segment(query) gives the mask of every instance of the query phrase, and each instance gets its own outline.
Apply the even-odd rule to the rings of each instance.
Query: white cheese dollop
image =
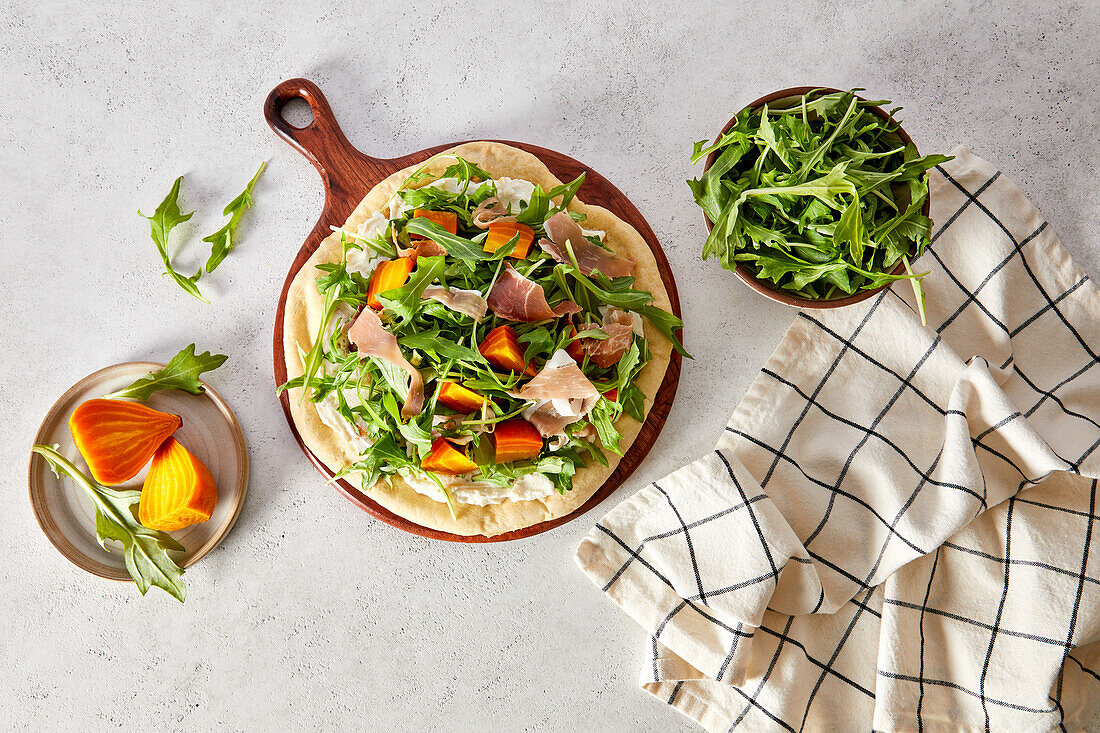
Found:
[[[436,188],[455,194],[462,192],[465,186],[466,194],[471,194],[477,190],[482,184],[482,182],[470,181],[467,188],[464,180],[454,177],[447,177],[438,179],[427,184],[425,187]]]
[[[331,393],[315,404],[316,411],[321,421],[354,447],[359,456],[372,446],[371,440],[359,434],[358,429],[346,420],[337,409],[337,403],[335,395]],[[345,398],[349,405],[353,404],[352,400],[345,392]],[[358,404],[358,398],[355,396],[355,404]]]
[[[529,203],[534,190],[534,184],[526,180],[503,177],[495,180],[497,198],[514,213],[520,210],[520,202]]]
[[[365,245],[361,245],[361,248],[349,248],[347,254],[347,267],[349,271],[356,272],[364,276],[369,276],[372,272],[379,256],[376,252]],[[355,234],[361,237],[369,239],[383,238],[389,221],[385,213],[377,210],[370,218],[358,225]]]
[[[501,486],[484,482],[476,482],[460,476],[438,476],[455,502],[464,504],[480,506],[499,504],[505,501],[523,501],[537,499],[547,496],[555,491],[553,484],[544,474],[533,473],[520,477],[512,486]],[[441,503],[446,501],[445,496],[436,483],[430,478],[403,474],[402,478],[417,492]]]

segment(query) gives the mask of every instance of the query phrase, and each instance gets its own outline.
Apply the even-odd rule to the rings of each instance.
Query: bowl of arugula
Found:
[[[834,308],[861,302],[898,280],[911,281],[923,322],[924,308],[920,277],[910,266],[931,241],[927,170],[951,158],[941,155],[920,156],[914,143],[893,116],[900,108],[886,111],[887,100],[869,101],[850,91],[819,87],[799,87],[777,91],[753,102],[731,119],[713,143],[696,142],[691,162],[707,159],[701,177],[687,182],[706,219],[709,234],[702,252],[704,260],[713,257],[756,291],[777,302],[803,308]]]

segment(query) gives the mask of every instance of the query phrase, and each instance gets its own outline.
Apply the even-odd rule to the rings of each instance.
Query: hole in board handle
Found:
[[[296,129],[301,130],[308,127],[313,123],[314,119],[312,110],[308,102],[300,97],[296,97],[287,101],[281,108],[279,113],[282,118],[287,124]]]

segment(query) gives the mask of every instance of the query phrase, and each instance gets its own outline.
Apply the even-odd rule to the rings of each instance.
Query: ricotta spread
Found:
[[[460,476],[438,476],[454,501],[464,504],[482,506],[497,504],[507,501],[521,501],[537,499],[547,496],[555,491],[553,484],[544,474],[534,473],[522,476],[511,486],[502,486],[485,482],[476,482]],[[441,503],[446,501],[444,494],[431,478],[402,474],[402,478],[417,492]]]
[[[323,423],[334,431],[343,439],[352,445],[360,455],[371,447],[371,441],[360,434],[357,428],[350,423],[339,413],[335,395],[331,393],[315,404],[316,412]],[[345,395],[346,401],[352,405],[352,400],[349,396]]]

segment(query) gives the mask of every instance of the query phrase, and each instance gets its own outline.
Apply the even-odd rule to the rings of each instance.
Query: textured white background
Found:
[[[615,182],[646,215],[674,266],[695,361],[686,363],[671,418],[648,460],[604,508],[710,448],[731,409],[792,318],[792,311],[760,300],[714,264],[697,260],[705,229],[682,180],[694,174],[687,160],[693,140],[712,136],[740,106],[768,91],[794,85],[860,86],[905,106],[904,125],[926,153],[965,143],[1022,185],[1087,272],[1100,274],[1098,173],[1100,6],[1095,2],[941,3],[734,3],[719,5],[618,2],[356,4],[339,2],[264,4],[188,2],[178,11],[142,9],[137,2],[40,2],[0,0],[0,395],[0,729],[686,731],[692,726],[635,688],[643,634],[574,569],[571,553],[600,512],[544,536],[508,545],[465,546],[430,543],[377,523],[324,485],[293,443],[272,391],[271,334],[278,287],[323,203],[319,180],[307,161],[268,131],[260,110],[268,90],[285,77],[307,76],[323,87],[350,139],[366,152],[387,157],[454,140],[492,136],[529,141],[571,154]],[[35,525],[26,497],[27,450],[39,420],[54,399],[79,377],[104,365],[135,359],[165,359],[188,342],[232,356],[211,381],[232,402],[249,440],[253,474],[247,503],[232,535],[189,574],[186,606],[156,591],[141,599],[131,586],[86,576],[55,552]],[[200,212],[175,235],[187,266],[205,259],[197,240],[221,225],[220,210],[264,159],[270,160],[235,253],[202,285],[213,305],[194,302],[164,278],[139,207],[154,208],[177,175],[186,174],[182,203]]]

